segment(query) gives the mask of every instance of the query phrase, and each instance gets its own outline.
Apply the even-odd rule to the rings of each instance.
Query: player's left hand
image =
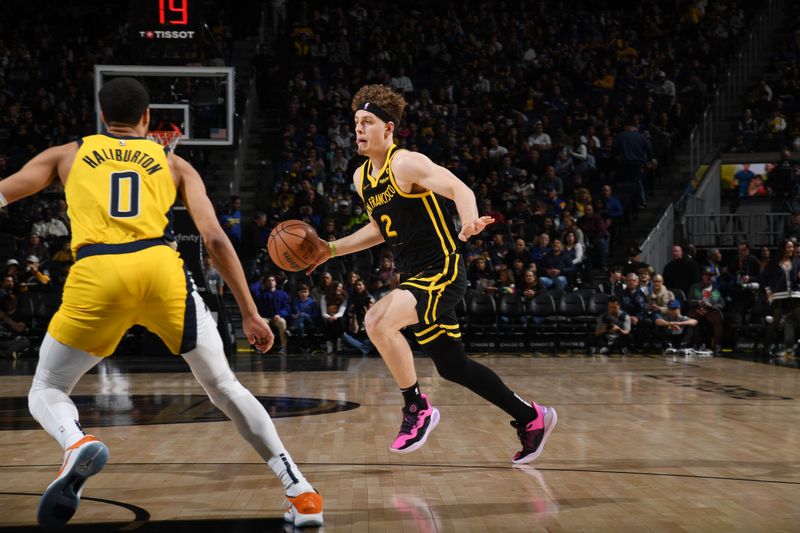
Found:
[[[495,222],[495,218],[488,216],[483,216],[469,223],[464,224],[462,227],[458,237],[462,241],[466,242],[470,237],[479,234],[487,226]]]
[[[242,328],[250,344],[255,346],[261,353],[266,353],[272,346],[274,342],[274,335],[265,320],[259,316],[243,317]]]

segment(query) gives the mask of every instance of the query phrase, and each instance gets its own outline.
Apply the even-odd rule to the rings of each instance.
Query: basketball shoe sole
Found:
[[[48,487],[43,494],[37,510],[37,520],[39,525],[46,528],[56,528],[63,527],[74,515],[79,505],[81,492],[87,479],[101,471],[109,458],[108,447],[93,436],[88,435],[66,450],[64,462],[58,476]]]

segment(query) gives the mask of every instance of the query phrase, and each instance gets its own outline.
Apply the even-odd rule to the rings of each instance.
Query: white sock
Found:
[[[80,377],[99,363],[103,359],[60,343],[47,333],[40,348],[40,357],[29,394],[29,410],[38,423],[65,449],[77,442],[86,435],[80,428],[78,410],[69,395]]]
[[[286,492],[287,496],[293,497],[306,492],[313,492],[314,490],[310,483],[304,477],[292,459],[287,450],[268,460],[268,463],[270,467],[283,484]]]

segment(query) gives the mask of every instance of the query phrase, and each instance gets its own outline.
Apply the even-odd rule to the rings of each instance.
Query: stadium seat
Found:
[[[525,314],[525,310],[523,301],[519,294],[501,294],[498,299],[498,324],[502,330],[521,330],[525,328],[524,320]]]
[[[467,321],[468,327],[471,333],[480,334],[486,334],[496,331],[497,319],[496,305],[493,297],[486,294],[479,293],[474,295],[469,301],[467,305]]]

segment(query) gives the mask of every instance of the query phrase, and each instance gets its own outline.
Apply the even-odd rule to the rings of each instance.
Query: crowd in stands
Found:
[[[763,71],[761,80],[744,95],[745,102],[739,119],[735,124],[732,141],[728,148],[729,152],[781,152],[785,150],[800,151],[800,33],[795,24],[790,28],[791,33],[787,34],[779,33],[777,47]],[[800,12],[794,4],[788,8],[789,13],[784,14],[788,20],[796,21]]]
[[[94,64],[132,64],[138,43],[125,19],[120,19],[118,6],[85,0],[51,4],[44,11],[38,3],[0,2],[0,180],[13,174],[35,155],[48,147],[64,144],[95,133],[94,94]],[[52,315],[59,305],[63,284],[73,260],[69,247],[70,225],[62,187],[58,183],[39,194],[0,209],[0,266],[2,278],[0,289],[0,355],[17,355],[36,348]],[[217,20],[210,30],[217,38],[218,49],[232,50],[233,37],[224,22],[224,12],[214,19],[215,12],[207,12],[209,20]],[[190,54],[195,61],[204,61],[201,52],[205,47],[198,41],[195,47],[184,47],[180,53]],[[188,157],[202,172],[204,159],[198,151],[198,157]]]
[[[384,83],[403,93],[410,104],[396,131],[396,144],[423,153],[465,181],[475,192],[481,214],[492,214],[499,222],[465,250],[473,277],[480,266],[471,260],[482,256],[491,263],[489,271],[520,283],[525,271],[496,259],[520,239],[534,257],[543,284],[563,288],[578,284],[589,267],[607,268],[610,248],[622,241],[624,232],[639,208],[647,203],[647,190],[671,159],[717,82],[717,76],[738,44],[753,6],[745,2],[679,2],[657,2],[631,9],[598,9],[588,1],[564,10],[553,0],[523,5],[444,2],[435,17],[429,3],[415,2],[379,6],[299,3],[288,6],[285,30],[273,46],[276,60],[284,65],[261,76],[270,78],[269,88],[281,87],[280,143],[275,152],[272,204],[255,206],[267,214],[268,227],[293,217],[313,224],[324,238],[337,238],[358,228],[368,220],[352,187],[352,174],[362,161],[354,152],[351,97],[364,83]],[[358,257],[339,272],[376,270],[383,256],[379,250],[369,258]],[[391,27],[391,39],[383,31],[363,32],[364,23],[387,20],[401,21]]]
[[[355,153],[350,97],[364,83],[384,83],[405,94],[410,106],[397,129],[397,145],[424,153],[469,184],[475,192],[481,214],[492,214],[499,222],[464,247],[472,293],[535,299],[537,295],[565,293],[591,285],[591,269],[608,269],[609,247],[621,245],[625,229],[647,198],[648,187],[669,162],[716,85],[718,76],[737,48],[755,4],[735,1],[660,1],[623,10],[582,2],[566,10],[552,0],[523,5],[444,2],[436,8],[420,1],[370,6],[340,2],[282,4],[274,29],[278,39],[254,58],[257,79],[279,91],[281,135],[276,149],[272,201],[266,205],[244,206],[236,198],[220,214],[223,225],[240,253],[259,307],[278,331],[278,348],[286,348],[289,336],[303,338],[317,330],[331,352],[344,343],[366,354],[373,350],[363,330],[363,315],[374,300],[390,289],[395,278],[391,253],[380,248],[331,261],[313,278],[274,271],[264,251],[268,230],[283,219],[299,218],[315,226],[323,239],[337,239],[369,222],[350,178],[361,162]],[[0,7],[0,25],[8,29],[0,41],[0,178],[10,175],[40,150],[94,133],[93,64],[130,62],[132,45],[128,31],[114,24],[96,24],[78,34],[68,21],[111,16],[112,7],[79,2],[75,5],[53,6],[46,20],[28,5],[16,28],[9,28],[11,2]],[[30,332],[41,333],[58,302],[72,259],[68,250],[69,224],[62,190],[56,187],[0,210],[0,257],[4,262],[0,305],[0,339],[16,341]],[[232,37],[222,17],[213,26],[226,54]],[[623,311],[640,298],[616,293]],[[656,275],[637,272],[643,287],[658,283]],[[662,294],[657,301],[660,315],[668,316],[670,301]],[[14,354],[26,348],[9,342],[0,349]],[[384,32],[376,21],[399,21]],[[704,321],[714,328],[713,312]],[[256,208],[251,220],[241,217]]]

